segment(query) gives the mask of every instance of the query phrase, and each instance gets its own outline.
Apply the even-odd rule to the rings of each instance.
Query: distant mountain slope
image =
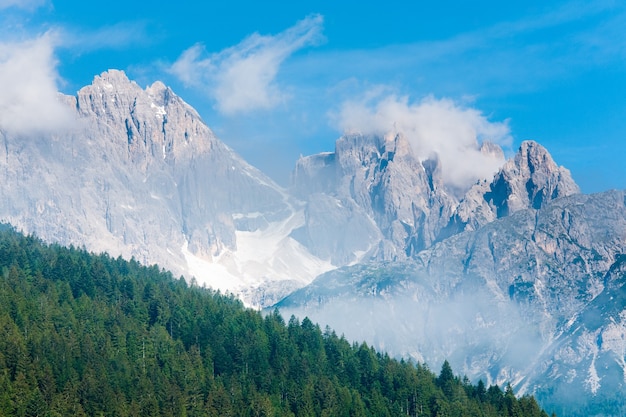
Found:
[[[95,256],[81,250],[43,246],[36,238],[23,236],[0,227],[0,409],[0,415],[13,416],[194,416],[391,416],[448,414],[470,416],[517,415],[547,417],[532,397],[515,398],[512,390],[471,384],[455,376],[446,362],[437,378],[426,366],[396,361],[362,344],[351,344],[328,330],[324,333],[307,318],[301,322],[292,318],[287,325],[277,312],[264,317],[259,312],[246,309],[236,299],[188,285],[155,267],[149,268],[106,255]]]
[[[612,191],[593,195],[577,195],[555,199],[538,210],[526,209],[487,224],[477,230],[464,232],[442,241],[405,262],[375,263],[343,268],[320,276],[312,283],[277,304],[283,314],[293,314],[326,324],[354,339],[363,339],[388,352],[434,363],[448,357],[453,365],[472,378],[485,378],[489,381],[512,381],[525,392],[539,391],[547,403],[565,406],[571,398],[563,400],[563,393],[569,391],[585,405],[595,404],[596,411],[606,405],[601,400],[625,394],[623,381],[626,370],[623,359],[623,316],[626,312],[622,293],[625,276],[624,257],[626,253],[626,192]],[[572,404],[566,415],[582,404]]]

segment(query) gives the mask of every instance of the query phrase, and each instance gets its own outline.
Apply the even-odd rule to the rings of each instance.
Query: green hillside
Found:
[[[277,312],[263,317],[259,312],[244,308],[236,299],[177,280],[157,267],[143,267],[137,262],[90,254],[80,249],[44,245],[35,237],[21,235],[4,226],[0,234],[0,416],[294,416],[546,416],[532,397],[515,398],[510,387],[475,385],[456,376],[445,362],[438,377],[425,366],[393,359],[363,344],[352,344],[328,329],[323,331],[308,319],[284,321]]]

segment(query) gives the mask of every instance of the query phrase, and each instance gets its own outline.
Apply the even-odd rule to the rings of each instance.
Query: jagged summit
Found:
[[[210,128],[204,123],[196,111],[161,82],[156,82],[144,90],[133,81],[129,80],[123,71],[109,70],[94,78],[92,84],[80,89],[76,96],[76,108],[81,119],[89,121],[90,125],[88,131],[107,132],[106,137],[113,141],[122,150],[124,141],[130,157],[135,164],[140,164],[144,170],[150,162],[158,158],[172,162],[181,158],[191,158],[195,155],[206,153],[213,146],[220,146],[225,149],[225,145],[219,144]]]
[[[535,142],[523,142],[515,157],[506,162],[494,177],[481,180],[468,190],[458,190],[445,183],[445,168],[437,154],[421,162],[416,158],[408,141],[403,134],[382,136],[378,135],[347,134],[337,139],[334,153],[325,153],[302,158],[296,164],[293,176],[293,188],[295,193],[308,202],[307,221],[296,237],[320,256],[332,255],[332,262],[337,266],[357,260],[353,253],[360,253],[360,259],[398,260],[408,258],[442,240],[465,230],[475,230],[499,217],[503,217],[525,208],[540,208],[543,204],[560,197],[579,193],[578,188],[565,168],[557,166],[545,148]],[[344,235],[349,232],[343,215],[329,213],[341,211],[349,206],[353,223],[359,225],[358,239],[347,245]],[[343,219],[333,229],[345,231],[339,236],[321,234],[316,229],[327,218]],[[495,160],[504,159],[503,149],[493,143],[483,142],[479,149],[481,153]],[[336,202],[330,205],[329,197]]]
[[[558,166],[545,148],[536,142],[532,141],[523,141],[514,157],[508,160],[491,181],[483,180],[474,185],[465,195],[456,208],[448,228],[453,233],[465,230],[476,230],[486,224],[491,222],[497,218],[505,217],[518,211],[529,208],[539,209],[554,199],[580,193],[579,189],[566,168]]]

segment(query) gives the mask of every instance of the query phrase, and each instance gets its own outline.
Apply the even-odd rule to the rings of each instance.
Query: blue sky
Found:
[[[559,164],[568,167],[585,193],[626,187],[626,7],[619,1],[438,1],[339,2],[335,1],[265,2],[238,1],[176,2],[41,0],[0,0],[0,97],[0,109],[12,105],[11,94],[19,95],[25,86],[41,86],[41,91],[58,90],[71,95],[107,68],[122,69],[143,87],[161,79],[196,109],[218,136],[252,163],[284,185],[298,155],[333,150],[335,139],[346,129],[380,129],[383,122],[405,127],[419,137],[418,146],[425,151],[458,148],[457,137],[475,136],[501,143],[509,153],[527,138],[544,144]],[[41,106],[46,102],[33,91],[28,105]],[[452,165],[460,158],[451,151],[447,164]],[[433,121],[433,125],[424,127],[423,120]]]

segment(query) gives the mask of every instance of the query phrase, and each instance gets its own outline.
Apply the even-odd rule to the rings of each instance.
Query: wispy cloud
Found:
[[[6,43],[0,43],[0,111],[0,129],[14,135],[23,135],[42,134],[61,130],[71,126],[73,121],[69,107],[60,102],[57,85],[59,77],[56,71],[56,61],[54,57],[54,35],[50,32],[29,41]]]
[[[278,83],[276,79],[281,65],[287,58],[300,49],[314,45],[321,41],[323,20],[322,16],[317,15],[308,17],[285,31],[273,36],[266,36],[255,33],[237,45],[217,53],[207,54],[203,46],[199,44],[187,49],[168,70],[187,85],[204,89],[216,103],[216,107],[221,113],[229,115],[240,112],[247,112],[258,109],[270,109],[287,99],[288,95]]]
[[[11,8],[21,9],[28,10],[33,10],[44,5],[48,3],[48,0],[0,0],[0,10]]]
[[[455,187],[465,188],[478,179],[491,178],[504,161],[502,157],[480,152],[480,143],[488,141],[509,147],[511,143],[510,129],[507,122],[491,122],[477,109],[464,106],[449,99],[436,99],[430,96],[416,103],[410,103],[407,97],[397,97],[393,95],[379,97],[375,93],[359,101],[346,101],[334,118],[338,128],[345,132],[358,132],[364,134],[384,135],[401,133],[407,137],[417,157],[422,160],[436,156],[441,160],[444,182]]]
[[[394,84],[406,92],[426,94],[461,96],[465,94],[495,95],[499,96],[536,91],[551,83],[576,76],[599,65],[624,65],[626,55],[626,8],[622,3],[608,0],[568,2],[516,20],[498,22],[490,26],[439,39],[426,39],[412,43],[388,45],[372,50],[339,50],[314,52],[290,64],[289,72],[293,74],[306,73],[312,79],[331,79],[336,82],[351,78],[375,83]],[[332,73],[328,74],[328,68],[333,68]]]
[[[113,25],[105,26],[99,28],[87,30],[75,28],[64,28],[58,30],[60,41],[60,46],[70,49],[77,53],[81,53],[95,51],[105,49],[126,49],[132,46],[147,44],[153,41],[148,32],[147,22],[141,21],[133,21],[131,22],[120,22]]]

